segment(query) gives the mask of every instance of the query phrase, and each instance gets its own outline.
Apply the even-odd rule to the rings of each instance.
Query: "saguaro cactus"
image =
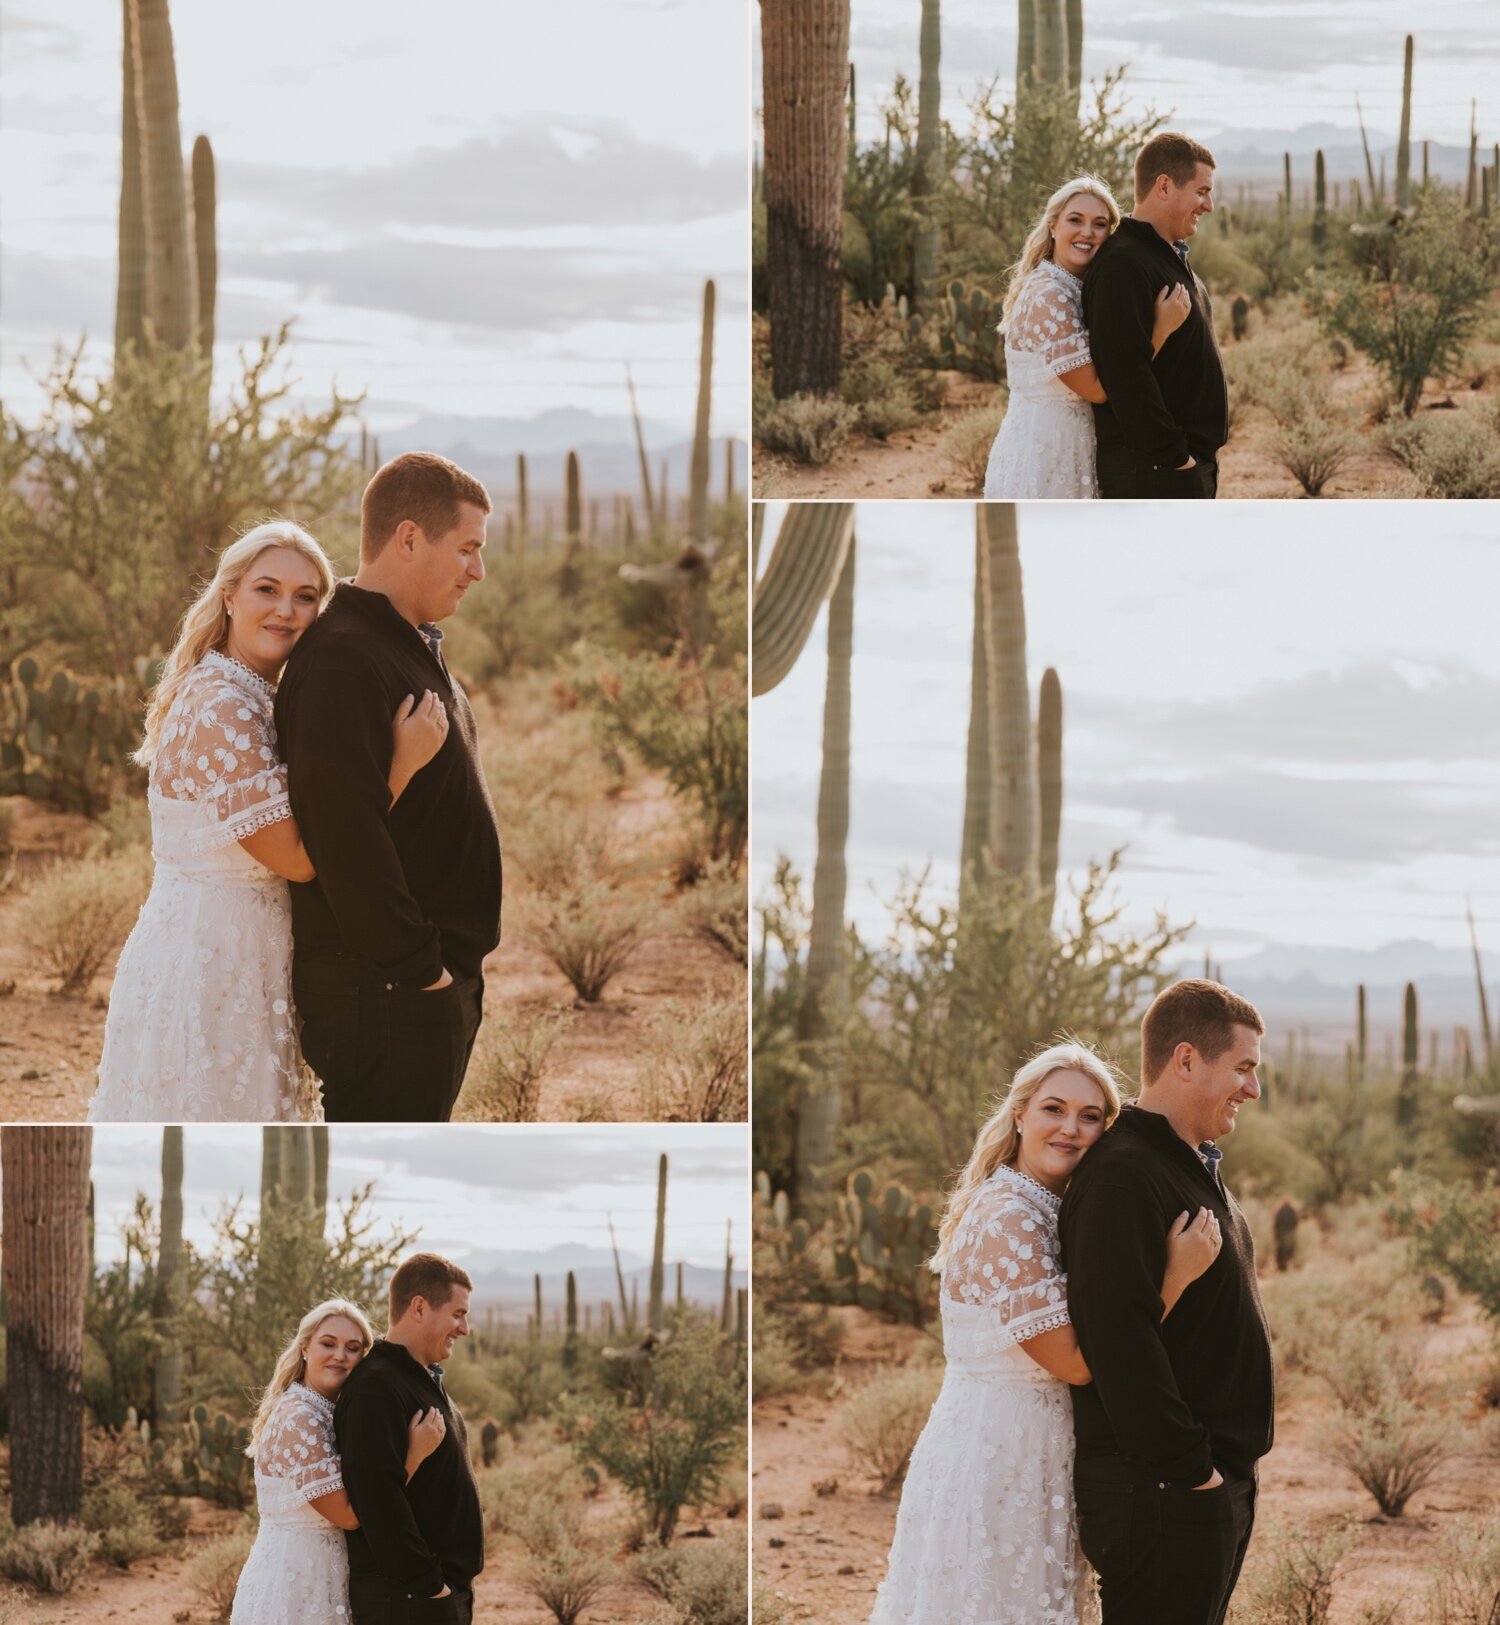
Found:
[[[648,1312],[650,1331],[659,1332],[663,1329],[665,1219],[668,1169],[667,1154],[660,1154],[655,1230],[650,1280]]]
[[[1035,12],[1036,50],[1034,76],[1038,83],[1061,85],[1067,82],[1069,56],[1065,0],[1034,0]]]
[[[1410,205],[1410,139],[1413,62],[1413,37],[1409,34],[1405,37],[1402,101],[1396,163],[1396,204],[1404,210]]]
[[[941,50],[940,0],[921,0],[920,66],[916,163],[911,195],[921,218],[914,245],[914,279],[919,306],[937,281],[941,233],[935,211],[934,200],[941,176],[942,148],[940,57]]]
[[[146,274],[146,253],[139,115],[136,103],[137,56],[133,0],[122,0],[123,23],[122,70],[122,166],[118,229],[118,258],[115,342],[117,352],[128,344],[138,344],[142,341]]]
[[[714,318],[715,314],[715,283],[709,279],[704,285],[698,392],[694,438],[691,458],[689,500],[689,540],[702,543],[707,540],[709,532],[710,426]]]
[[[1018,0],[1018,19],[1016,81],[1018,91],[1031,81],[1034,71],[1036,48],[1036,0]]]
[[[185,349],[195,335],[187,215],[187,199],[178,111],[178,94],[167,0],[133,0],[137,57],[136,105],[141,131],[147,254],[146,313],[151,322],[155,341],[174,349]]]
[[[1414,984],[1409,982],[1405,987],[1402,1034],[1402,1068],[1395,1106],[1395,1118],[1398,1129],[1408,1130],[1413,1126],[1417,1114],[1418,1066],[1420,1052],[1417,993]]]
[[[179,1125],[168,1125],[162,1130],[160,1236],[152,1316],[158,1348],[153,1374],[153,1412],[157,1435],[170,1436],[179,1422],[183,1361],[174,1321],[180,1302],[183,1277],[183,1128]]]
[[[566,1330],[562,1358],[565,1369],[572,1370],[577,1362],[578,1317],[577,1285],[574,1272],[569,1270],[566,1277]]]
[[[845,72],[849,54],[850,0],[761,0],[767,225],[767,265],[771,321],[772,385],[777,398],[802,393],[831,394],[839,383],[842,329],[842,185],[847,137],[844,109]]]
[[[577,545],[581,540],[583,527],[580,463],[576,453],[569,450],[566,461],[565,533],[570,545]]]
[[[1032,769],[1029,695],[1026,670],[1025,621],[1015,504],[981,503],[977,505],[977,552],[985,583],[986,701],[991,786],[987,840],[996,865],[1007,876],[1034,875],[1037,834],[1035,783]]]
[[[1315,247],[1320,250],[1325,247],[1327,238],[1326,181],[1325,157],[1322,149],[1317,149],[1315,156],[1314,210],[1311,236]]]
[[[1063,721],[1061,684],[1056,670],[1049,667],[1043,674],[1039,694],[1037,733],[1037,773],[1040,823],[1039,842],[1039,887],[1050,917],[1055,900],[1057,868],[1059,855],[1062,794],[1062,751]]]
[[[1365,985],[1361,982],[1357,988],[1357,1000],[1356,1075],[1359,1081],[1363,1082],[1366,1075],[1368,1052],[1367,996]]]
[[[207,137],[200,134],[195,140],[192,152],[191,166],[197,319],[196,337],[202,355],[208,360],[212,357],[215,333],[217,266],[216,228],[216,191],[215,168],[211,146]]]
[[[1083,45],[1083,0],[1066,0],[1066,19],[1068,54],[1068,85],[1075,94],[1075,102],[1081,90]]]

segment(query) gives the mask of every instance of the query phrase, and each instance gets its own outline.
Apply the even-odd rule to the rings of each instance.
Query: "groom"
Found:
[[[1233,1131],[1239,1109],[1261,1094],[1256,1075],[1263,1025],[1256,1008],[1215,982],[1186,979],[1160,993],[1142,1020],[1142,1091],[1080,1163],[1062,1201],[1059,1224],[1071,1316],[1093,1383],[1072,1389],[1076,1446],[1075,1489],[1082,1549],[1099,1574],[1105,1625],[1222,1625],[1249,1541],[1256,1500],[1256,1463],[1272,1444],[1274,1395],[1269,1333],[1257,1288],[1253,1243],[1244,1215],[1220,1179],[1218,1141]],[[1160,1294],[1169,1228],[1179,1214],[1208,1205],[1218,1218],[1224,1246],[1204,1275],[1190,1285],[1164,1322]]]
[[[274,717],[294,814],[317,877],[292,887],[294,986],[304,1056],[321,1080],[328,1121],[446,1121],[458,1096],[482,1013],[482,961],[500,940],[501,856],[494,810],[478,756],[475,723],[466,695],[443,661],[440,621],[454,613],[468,588],[482,580],[488,495],[479,480],[434,453],[409,453],[386,463],[369,482],[362,499],[359,567],[293,649],[278,689]],[[393,749],[393,718],[405,695],[439,694],[450,721],[442,746],[392,807],[387,781]]]
[[[463,1419],[445,1391],[442,1362],[451,1355],[457,1338],[467,1336],[471,1280],[461,1268],[436,1254],[418,1253],[403,1261],[389,1283],[389,1331],[352,1370],[335,1401],[334,1423],[345,1487],[361,1527],[347,1533],[350,1604],[355,1625],[471,1625],[473,1606],[472,1583],[485,1561],[482,1518]],[[408,1482],[405,1473],[409,1419],[436,1405],[447,1424],[443,1439]]]
[[[1092,356],[1108,401],[1093,406],[1100,496],[1104,498],[1212,499],[1217,493],[1217,454],[1229,436],[1227,390],[1207,290],[1188,265],[1189,243],[1202,216],[1213,211],[1214,159],[1208,149],[1184,135],[1165,131],[1148,140],[1134,163],[1134,210],[1102,245],[1086,275],[1082,297]],[[1153,327],[1158,293],[1172,285],[1185,285],[1193,303],[1188,317],[1153,359]]]

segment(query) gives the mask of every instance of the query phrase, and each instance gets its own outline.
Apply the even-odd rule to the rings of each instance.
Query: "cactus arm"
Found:
[[[853,505],[848,503],[805,503],[792,505],[778,533],[766,570],[756,587],[753,610],[752,647],[752,693],[758,695],[774,689],[790,671],[809,636],[823,602],[836,583],[853,535]]]
[[[202,356],[211,361],[214,346],[217,272],[216,213],[216,184],[214,160],[209,139],[201,134],[195,139],[191,158],[192,210],[196,274],[195,278],[198,318],[196,336]]]
[[[984,544],[988,738],[991,768],[990,847],[997,865],[1006,875],[1034,878],[1037,836],[1035,785],[1032,760],[1030,710],[1026,668],[1025,622],[1015,505],[1011,503],[978,503],[977,524]]]
[[[1396,203],[1404,210],[1410,205],[1410,141],[1414,38],[1409,34],[1405,38],[1402,100],[1396,164]]]
[[[701,543],[707,541],[709,536],[710,420],[714,321],[715,315],[715,283],[708,279],[704,287],[697,405],[690,474],[689,539]]]
[[[1055,900],[1059,855],[1062,800],[1062,755],[1063,721],[1062,690],[1057,672],[1049,666],[1043,674],[1039,692],[1037,739],[1037,772],[1040,822],[1039,847],[1039,885],[1050,918]]]
[[[132,0],[123,0],[122,91],[122,163],[118,231],[118,273],[115,324],[115,345],[117,352],[129,344],[139,345],[142,341],[146,276],[146,246],[142,189],[142,173],[139,117],[136,102],[137,54]]]

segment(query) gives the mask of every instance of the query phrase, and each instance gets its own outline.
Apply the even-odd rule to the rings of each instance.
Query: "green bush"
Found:
[[[559,895],[525,896],[518,907],[523,932],[568,980],[581,1000],[594,1004],[640,946],[657,908],[653,900],[622,889],[619,885],[598,877],[584,878],[571,890]]]
[[[846,1447],[859,1469],[878,1481],[880,1495],[894,1495],[904,1479],[911,1455],[941,1386],[942,1374],[939,1368],[909,1367],[886,1370],[867,1383],[843,1408],[836,1425]]]
[[[533,1555],[522,1571],[522,1586],[545,1606],[559,1625],[575,1625],[583,1613],[607,1587],[613,1577],[613,1565],[596,1551],[570,1541],[562,1541],[543,1553]]]
[[[698,879],[681,894],[679,908],[686,922],[697,935],[713,943],[741,966],[747,963],[749,936],[749,906],[746,879],[724,858],[714,859]]]
[[[192,1590],[208,1604],[215,1620],[228,1620],[241,1573],[253,1544],[253,1537],[249,1530],[242,1530],[210,1540],[194,1557],[187,1570],[187,1581]]]
[[[1398,1178],[1390,1212],[1400,1227],[1411,1239],[1413,1259],[1418,1269],[1435,1269],[1450,1277],[1461,1290],[1476,1295],[1486,1316],[1500,1321],[1500,1249],[1496,1249],[1495,1238],[1500,1232],[1500,1182],[1491,1174],[1478,1184],[1437,1180],[1403,1172]]]
[[[1500,413],[1493,409],[1425,413],[1417,418],[1397,420],[1385,430],[1385,444],[1392,456],[1416,478],[1421,496],[1460,500],[1482,500],[1500,497]]]
[[[1352,1473],[1361,1485],[1373,1496],[1383,1516],[1399,1518],[1408,1502],[1461,1447],[1461,1437],[1454,1425],[1426,1405],[1388,1395],[1364,1410],[1349,1411],[1324,1423],[1318,1435],[1324,1453]]]
[[[154,1555],[163,1549],[162,1530],[151,1504],[135,1489],[113,1484],[84,1493],[81,1520],[84,1528],[100,1536],[99,1556],[113,1566],[125,1569],[139,1558]]]
[[[38,1521],[16,1530],[0,1549],[0,1573],[46,1593],[59,1595],[69,1592],[86,1571],[100,1544],[99,1535],[80,1527]]]
[[[802,462],[816,466],[826,465],[845,443],[850,429],[858,419],[860,410],[839,400],[798,394],[776,402],[756,421],[756,437],[767,450],[784,452]]]
[[[965,489],[977,492],[982,490],[990,452],[1004,418],[1008,394],[1001,388],[990,406],[974,408],[961,416],[945,430],[938,444],[939,454],[947,459],[963,480]]]
[[[1485,1514],[1462,1514],[1442,1531],[1436,1558],[1429,1568],[1431,1579],[1429,1597],[1432,1625],[1494,1625],[1500,1618],[1500,1514],[1493,1510]]]
[[[692,1010],[671,999],[651,1024],[645,1039],[646,1062],[642,1092],[642,1117],[650,1121],[744,1122],[748,1114],[749,1038],[743,995],[716,1000]]]
[[[743,1625],[747,1609],[746,1558],[742,1542],[717,1540],[686,1543],[671,1547],[647,1547],[633,1559],[632,1569],[636,1577],[667,1602],[685,1625]]]
[[[75,995],[86,992],[95,975],[121,946],[150,889],[150,870],[139,853],[111,857],[91,855],[75,860],[60,860],[29,886],[22,899],[15,927],[18,940],[58,982],[58,992]]]
[[[518,1013],[489,1027],[481,1038],[479,1051],[464,1083],[459,1118],[486,1121],[530,1122],[537,1121],[541,1085],[553,1047],[575,1021],[574,1011],[559,1007],[528,1016]]]

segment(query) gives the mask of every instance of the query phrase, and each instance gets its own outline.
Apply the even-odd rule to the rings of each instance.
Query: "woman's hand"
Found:
[[[1211,1209],[1204,1207],[1192,1219],[1186,1211],[1179,1215],[1169,1230],[1167,1240],[1167,1262],[1161,1293],[1164,1306],[1163,1320],[1169,1314],[1188,1285],[1205,1273],[1221,1250],[1222,1238],[1217,1218]]]
[[[435,691],[427,690],[420,700],[409,694],[401,703],[393,720],[394,748],[388,782],[393,806],[417,772],[435,757],[446,737],[449,725],[448,715],[440,697]]]
[[[1164,287],[1156,296],[1152,340],[1154,356],[1159,353],[1166,341],[1183,323],[1191,312],[1192,300],[1187,285],[1178,283]]]
[[[442,1412],[436,1405],[412,1415],[408,1425],[408,1446],[406,1459],[408,1482],[422,1462],[435,1451],[445,1436],[446,1424]]]

